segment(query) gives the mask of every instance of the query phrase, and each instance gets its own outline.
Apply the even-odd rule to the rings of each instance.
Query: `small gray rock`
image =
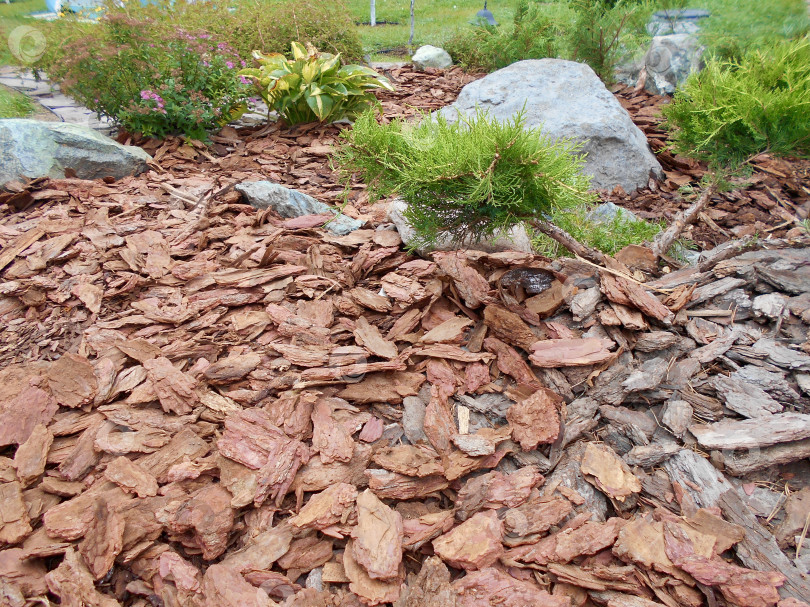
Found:
[[[454,244],[449,237],[441,240],[433,248],[418,248],[417,252],[423,255],[432,250],[454,250],[460,248],[465,248],[479,250],[487,252],[498,252],[511,250],[529,253],[533,252],[530,238],[524,226],[518,225],[510,230],[507,234],[495,236],[494,238],[485,240],[476,240],[468,239],[460,244]],[[390,205],[388,215],[388,221],[392,222],[396,227],[404,244],[409,247],[415,238],[415,232],[403,214],[407,208],[407,203],[401,199],[395,199]]]
[[[337,210],[303,193],[269,181],[244,182],[235,187],[236,191],[240,192],[253,207],[260,209],[272,208],[283,218],[293,218],[307,215],[331,213],[337,215]],[[337,235],[345,235],[362,227],[363,223],[344,215],[339,215],[323,227]]]
[[[624,221],[629,222],[635,222],[640,221],[633,213],[609,201],[596,206],[587,216],[587,219],[595,223],[603,225],[612,223],[618,217]]]
[[[411,444],[416,444],[422,442],[427,442],[427,438],[424,432],[424,424],[426,409],[426,404],[420,397],[405,397],[403,400],[403,407],[402,424],[404,431],[406,437]]]
[[[679,86],[692,74],[702,70],[705,65],[703,58],[705,48],[701,46],[697,37],[691,34],[681,33],[654,37],[645,57],[645,67],[647,71],[646,91],[652,94],[661,95],[667,94],[672,95]]]
[[[451,56],[444,49],[430,45],[424,45],[418,49],[411,58],[415,68],[418,70],[423,70],[427,67],[445,69],[451,67],[453,63]]]
[[[694,411],[692,406],[686,401],[676,399],[671,400],[666,403],[662,412],[662,424],[671,430],[674,435],[678,438],[682,437],[688,429],[692,421]]]
[[[309,572],[306,578],[305,585],[306,588],[313,588],[319,591],[323,591],[323,582],[322,578],[323,574],[323,567],[317,567]]]
[[[787,309],[787,298],[778,293],[771,293],[756,296],[752,303],[752,311],[755,317],[759,318],[764,317],[771,320],[775,320],[781,317],[786,317],[790,315]]]
[[[73,170],[79,179],[94,179],[108,177],[119,179],[144,172],[151,157],[143,149],[133,146],[125,146],[87,127],[74,124],[23,119],[0,119],[0,185],[16,180],[32,179],[41,177],[64,178],[66,169]]]

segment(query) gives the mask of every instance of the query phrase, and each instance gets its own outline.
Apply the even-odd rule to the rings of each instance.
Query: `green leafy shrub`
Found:
[[[692,76],[676,94],[672,103],[664,107],[664,114],[672,134],[674,149],[680,153],[707,161],[717,166],[734,166],[763,151],[768,151],[778,155],[806,155],[810,150],[810,43],[810,36],[798,40],[774,42],[765,47],[748,51],[740,61],[710,60],[703,71]]]
[[[524,59],[533,59],[558,56],[564,31],[561,20],[545,13],[548,9],[528,0],[519,0],[511,28],[487,26],[460,30],[443,45],[457,63],[461,64],[465,69],[490,72]]]
[[[448,235],[457,243],[468,237],[487,237],[522,222],[527,223],[584,208],[595,198],[588,191],[589,179],[581,173],[584,159],[577,154],[578,147],[568,141],[553,142],[536,130],[524,130],[522,114],[507,122],[492,121],[483,113],[451,124],[441,117],[423,116],[421,122],[414,125],[397,119],[386,125],[379,124],[371,111],[358,118],[353,129],[344,133],[345,144],[336,158],[345,176],[357,173],[368,186],[372,197],[398,195],[408,203],[406,217],[416,232],[414,247],[429,246]]]
[[[161,38],[149,36],[153,23],[115,14],[106,16],[97,25],[96,35],[70,43],[61,61],[50,66],[49,76],[61,85],[63,90],[99,114],[113,119],[128,131],[158,137],[178,133],[200,139],[205,138],[208,131],[226,123],[244,113],[250,82],[236,74],[244,62],[227,43],[217,41],[207,32],[192,33],[180,29]]]
[[[276,53],[267,55],[255,50],[253,54],[259,64],[259,68],[248,68],[240,71],[240,76],[253,79],[259,92],[269,108],[274,109],[290,125],[315,121],[330,122],[346,117],[352,118],[378,101],[371,91],[380,88],[394,91],[388,79],[368,67],[357,65],[340,66],[340,56],[319,52],[310,44],[308,49],[294,41],[291,45],[293,57],[290,61],[284,55]]]

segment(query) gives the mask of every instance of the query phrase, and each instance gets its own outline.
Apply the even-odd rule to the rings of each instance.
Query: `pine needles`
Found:
[[[552,141],[535,129],[524,129],[522,114],[507,122],[489,120],[483,112],[451,124],[440,116],[423,116],[418,125],[396,120],[386,125],[379,125],[373,112],[366,112],[356,122],[353,129],[344,133],[345,145],[336,158],[346,176],[356,172],[368,185],[372,197],[399,195],[408,205],[406,216],[418,236],[412,248],[429,247],[448,235],[457,244],[468,238],[480,239],[504,232],[518,223],[546,220],[562,212],[584,208],[595,198],[588,192],[589,178],[582,174],[583,159],[578,153],[578,147],[569,141]]]
[[[760,49],[750,50],[738,61],[710,60],[703,72],[692,76],[670,104],[663,109],[673,134],[675,151],[704,160],[715,166],[734,166],[765,150],[778,155],[807,155],[810,151],[810,36],[798,40],[775,42]]]

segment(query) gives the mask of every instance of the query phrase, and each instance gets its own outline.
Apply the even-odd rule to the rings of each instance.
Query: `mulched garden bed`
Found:
[[[156,156],[152,172],[119,181],[43,180],[0,198],[0,604],[17,607],[54,601],[70,606],[327,607],[391,604],[401,607],[551,606],[665,607],[802,607],[810,598],[805,540],[810,512],[810,340],[810,243],[803,233],[792,239],[743,238],[710,251],[697,267],[662,272],[640,246],[625,251],[603,267],[572,259],[550,260],[524,253],[444,252],[423,260],[404,253],[398,233],[384,227],[384,206],[368,206],[362,185],[353,184],[345,213],[368,220],[368,227],[339,238],[321,229],[323,216],[285,220],[243,204],[232,184],[265,177],[336,203],[343,191],[327,163],[340,127],[271,127],[236,132],[226,128],[209,148],[172,141],[140,142]],[[388,116],[444,106],[472,78],[458,71],[421,75],[404,68],[391,71],[400,92],[382,98]],[[701,168],[674,158],[665,185],[622,202],[671,213],[678,180],[700,178]],[[800,173],[799,165],[761,158],[760,180],[739,197],[749,201],[772,185],[773,171]],[[806,173],[773,194],[806,205]],[[658,101],[626,92],[640,124]],[[720,196],[707,215],[731,202]]]

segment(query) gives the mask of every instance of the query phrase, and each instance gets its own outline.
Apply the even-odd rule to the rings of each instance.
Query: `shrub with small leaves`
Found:
[[[173,134],[181,134],[198,139],[205,139],[208,132],[236,118],[246,110],[246,102],[252,83],[237,75],[244,62],[226,43],[218,42],[207,32],[190,32],[178,29],[170,36],[160,39],[147,35],[150,24],[118,14],[110,14],[100,20],[98,35],[74,41],[60,62],[52,64],[48,75],[69,94],[102,116],[110,117],[128,131],[146,136],[162,137]]]
[[[307,48],[293,41],[292,46],[293,60],[288,59],[282,54],[274,53],[266,55],[257,50],[252,53],[260,67],[244,69],[238,73],[254,81],[259,93],[270,108],[274,109],[290,125],[309,122],[332,122],[345,117],[352,118],[378,102],[372,91],[379,88],[394,91],[388,79],[369,68],[358,65],[340,65],[340,54],[319,53],[311,44]]]

